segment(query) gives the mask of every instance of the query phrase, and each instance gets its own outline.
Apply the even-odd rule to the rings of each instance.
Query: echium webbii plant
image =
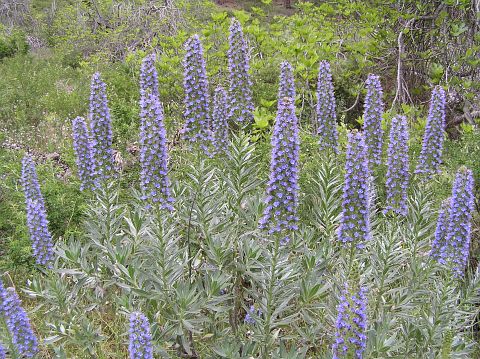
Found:
[[[95,181],[98,184],[112,177],[114,168],[112,144],[112,134],[110,112],[108,107],[108,103],[106,91],[106,84],[103,82],[99,73],[95,73],[92,77],[91,83],[90,104],[90,110],[89,114],[90,118],[92,149],[93,166]]]
[[[283,63],[280,82],[284,87],[280,87],[277,114],[271,140],[272,148],[270,171],[270,176],[267,188],[266,205],[263,216],[260,222],[260,228],[268,228],[270,234],[277,233],[282,233],[282,241],[286,242],[290,239],[289,232],[296,230],[298,218],[297,214],[299,185],[298,184],[299,168],[299,137],[298,120],[295,113],[294,99],[284,94],[295,95],[291,66],[287,63]]]
[[[85,119],[82,117],[76,117],[72,123],[73,146],[76,157],[76,162],[78,171],[78,175],[81,182],[80,186],[80,190],[91,189],[95,189],[95,183],[92,145],[87,125]]]
[[[321,61],[319,68],[317,87],[317,102],[316,109],[318,125],[319,144],[321,150],[333,149],[334,152],[337,153],[337,142],[338,136],[336,118],[336,103],[334,94],[334,90],[330,68],[330,64],[326,61]]]
[[[5,359],[6,357],[6,353],[5,349],[1,343],[0,344],[0,359]]]
[[[447,231],[448,221],[448,217],[450,209],[451,201],[451,196],[442,202],[439,212],[437,220],[436,229],[434,234],[434,238],[430,254],[433,258],[437,259],[440,263],[445,264],[444,257],[445,259],[446,242],[445,242]]]
[[[426,175],[428,177],[439,172],[442,161],[442,156],[444,137],[444,130],[446,125],[445,108],[445,103],[446,101],[444,89],[440,86],[436,86],[432,92],[431,101],[424,134],[423,138],[422,147],[415,173]]]
[[[366,346],[367,338],[366,334],[367,324],[367,308],[366,289],[362,286],[357,293],[353,293],[346,284],[341,296],[340,301],[337,307],[337,319],[335,325],[336,329],[335,334],[335,340],[332,347],[333,351],[333,359],[349,359],[351,358],[362,359]]]
[[[155,204],[159,204],[162,209],[174,210],[172,204],[174,200],[171,195],[170,184],[168,176],[168,157],[166,132],[163,121],[163,109],[158,97],[151,92],[147,92],[142,93],[140,101],[140,116],[141,120],[140,135],[140,158],[141,170],[140,177],[141,187],[143,194],[143,199],[151,201]]]
[[[140,95],[145,96],[150,91],[154,96],[159,97],[158,82],[158,75],[155,66],[156,57],[155,54],[150,54],[145,57],[142,61],[140,72]]]
[[[386,188],[386,205],[385,212],[392,211],[403,216],[407,215],[408,210],[407,201],[407,192],[410,178],[409,167],[408,142],[409,137],[407,120],[405,116],[398,115],[394,117],[391,122],[391,126],[389,139],[387,163]]]
[[[233,18],[230,27],[229,42],[230,46],[227,53],[228,58],[229,78],[228,102],[229,106],[229,118],[240,123],[251,123],[253,120],[253,115],[254,107],[252,97],[252,83],[249,71],[249,56],[246,43],[241,25],[239,21]]]
[[[365,142],[367,149],[369,165],[372,171],[374,166],[381,164],[383,140],[382,119],[384,111],[383,92],[379,76],[373,74],[369,74],[366,83],[366,89],[367,91],[364,106],[364,119],[363,128],[365,135]]]
[[[463,277],[469,256],[471,237],[471,223],[474,206],[474,181],[472,171],[464,166],[457,171],[452,190],[452,194],[448,217],[447,227],[445,239],[446,250],[440,251],[442,262],[449,263],[455,276],[459,277]]]
[[[343,191],[342,209],[341,222],[338,231],[338,239],[345,245],[348,243],[354,243],[359,248],[364,248],[365,242],[369,240],[371,236],[370,230],[370,216],[369,209],[370,205],[369,182],[369,173],[367,155],[367,151],[363,136],[360,132],[355,130],[348,134],[348,144],[346,153],[345,176]]]
[[[0,279],[0,308],[5,320],[7,328],[11,336],[13,344],[20,357],[32,358],[38,353],[38,340],[31,326],[30,321],[25,310],[21,307],[21,302],[13,287],[5,288],[2,281]]]
[[[214,98],[212,117],[213,144],[217,153],[223,152],[227,151],[228,147],[229,132],[228,123],[227,95],[225,90],[220,86],[215,89]]]
[[[53,242],[51,234],[48,228],[48,222],[44,199],[41,192],[36,171],[35,165],[31,156],[27,154],[22,161],[22,172],[21,181],[24,189],[28,229],[29,231],[34,256],[37,264],[49,266],[53,256]]]
[[[130,359],[153,359],[153,352],[152,339],[149,321],[143,313],[138,312],[130,313],[129,343],[129,355]]]
[[[205,153],[210,154],[208,148],[211,142],[210,115],[210,106],[209,87],[202,45],[198,35],[194,35],[185,42],[185,49],[186,51],[183,62],[184,70],[184,79],[183,81],[185,96],[184,102],[185,108],[184,112],[185,124],[183,131],[183,137],[192,143],[196,143],[203,149]]]

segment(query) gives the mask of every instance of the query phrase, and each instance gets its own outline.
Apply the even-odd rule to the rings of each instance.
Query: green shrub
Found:
[[[0,28],[0,60],[1,60],[7,57],[12,57],[17,54],[26,54],[29,48],[25,35],[22,31],[15,30],[8,34]]]

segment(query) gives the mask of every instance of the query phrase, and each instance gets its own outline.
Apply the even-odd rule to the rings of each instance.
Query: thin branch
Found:
[[[352,109],[356,107],[359,101],[360,95],[360,91],[357,95],[356,99],[353,105],[347,109],[342,111],[346,113],[348,112],[352,110]]]
[[[404,46],[403,35],[407,29],[410,29],[410,27],[414,22],[416,18],[410,18],[405,25],[403,30],[399,34],[397,39],[398,49],[397,72],[397,87],[395,96],[391,106],[392,110],[398,102],[403,102],[405,97],[404,94],[404,90],[409,91],[403,85],[403,66],[402,59],[404,55]]]

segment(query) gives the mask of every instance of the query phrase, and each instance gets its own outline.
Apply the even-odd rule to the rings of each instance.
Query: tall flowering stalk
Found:
[[[230,27],[229,41],[230,45],[229,49],[227,53],[228,58],[229,78],[229,117],[241,123],[249,123],[253,121],[253,115],[254,107],[252,99],[252,83],[249,72],[249,57],[245,40],[240,22],[233,18]]]
[[[77,117],[72,121],[73,135],[73,144],[79,176],[81,182],[80,186],[80,190],[91,189],[95,188],[95,184],[93,156],[92,144],[90,138],[90,136],[85,119],[82,117]]]
[[[450,263],[453,273],[458,277],[463,277],[469,254],[471,238],[471,222],[474,205],[474,181],[472,171],[464,167],[459,169],[456,175],[452,190],[452,195],[448,218],[445,240],[446,249],[440,252],[440,258],[442,262]]]
[[[141,187],[143,194],[143,199],[149,200],[165,209],[173,210],[173,198],[171,197],[170,184],[168,176],[168,156],[166,131],[164,125],[164,113],[162,103],[160,102],[158,88],[158,75],[155,66],[155,55],[152,54],[145,57],[142,63],[140,73],[140,154],[141,171],[140,176]]]
[[[386,185],[386,190],[387,194],[385,211],[392,211],[401,215],[406,215],[408,210],[407,203],[407,193],[410,175],[409,170],[408,141],[409,138],[407,120],[405,116],[396,116],[392,119],[391,126],[388,151]]]
[[[112,134],[110,112],[108,106],[108,102],[106,94],[106,85],[102,80],[99,73],[95,73],[92,77],[90,99],[90,120],[92,144],[92,151],[93,165],[95,180],[99,182],[103,181],[111,177],[114,168],[112,144]]]
[[[363,353],[366,347],[366,342],[367,338],[365,333],[367,328],[367,310],[366,289],[361,287],[358,293],[351,294],[347,285],[345,287],[340,298],[340,302],[337,307],[337,319],[335,324],[336,328],[335,337],[335,341],[332,347],[333,351],[333,359],[351,358],[355,358],[359,359],[363,358]]]
[[[383,112],[384,113],[383,92],[379,76],[373,74],[369,74],[366,83],[366,88],[367,92],[364,107],[364,122],[363,127],[365,135],[365,143],[367,147],[369,164],[372,170],[374,165],[378,165],[381,163],[383,139],[383,132],[381,124]]]
[[[141,96],[147,94],[145,93],[150,92],[154,95],[159,98],[158,81],[158,75],[155,66],[156,57],[155,54],[150,54],[145,57],[142,62],[140,72],[140,92]]]
[[[197,34],[188,39],[185,45],[186,53],[183,61],[184,71],[184,76],[185,106],[184,117],[186,122],[183,137],[193,143],[198,143],[205,152],[209,154],[208,147],[211,141],[210,120],[210,108],[209,87],[202,45]]]
[[[2,282],[0,280],[0,308],[6,322],[7,328],[11,335],[13,344],[21,357],[32,358],[38,353],[38,341],[36,336],[32,329],[29,319],[26,312],[21,306],[21,302],[13,287],[5,289]]]
[[[291,67],[287,62],[282,65],[282,70],[280,83],[284,84],[284,88],[280,87],[277,114],[272,136],[272,155],[270,169],[270,176],[267,188],[266,207],[264,211],[263,217],[260,221],[260,228],[268,228],[270,234],[277,233],[284,233],[284,237],[281,241],[286,242],[290,239],[289,232],[297,229],[297,221],[298,193],[299,189],[298,182],[299,140],[298,120],[295,114],[294,98],[285,96],[285,93],[295,94],[293,79],[287,75],[291,73]]]
[[[0,344],[0,359],[4,359],[6,358],[6,354],[5,349],[1,343]]]
[[[48,228],[48,223],[44,200],[42,196],[34,162],[30,156],[26,155],[22,161],[22,172],[21,181],[23,186],[25,197],[27,220],[27,224],[32,244],[33,252],[37,264],[42,265],[49,265],[53,257],[53,240]]]
[[[316,109],[318,124],[318,130],[320,149],[322,150],[329,149],[333,149],[336,154],[337,150],[337,142],[338,136],[336,118],[336,103],[334,94],[334,90],[330,68],[330,64],[326,61],[322,61],[320,64],[318,77],[317,90],[317,104]]]
[[[450,197],[443,201],[438,215],[437,223],[433,241],[430,255],[441,263],[446,264],[444,259],[446,255],[445,251],[446,249],[446,238],[448,222],[448,215],[450,211],[451,201]]]
[[[442,162],[442,156],[444,136],[444,130],[446,125],[445,110],[445,103],[446,101],[444,89],[440,86],[436,86],[432,93],[430,106],[423,138],[422,147],[418,163],[416,168],[415,173],[426,175],[428,177],[440,171],[440,166]]]
[[[166,132],[163,121],[163,110],[157,96],[150,92],[141,95],[140,106],[140,116],[141,120],[140,137],[140,154],[141,172],[140,176],[142,192],[145,200],[149,200],[165,209],[173,210],[172,204],[174,200],[171,195],[167,164],[168,158]]]
[[[296,92],[293,71],[293,69],[290,63],[286,61],[281,63],[280,70],[280,76],[279,89],[278,102],[285,98],[291,98],[295,103]]]
[[[341,221],[338,232],[338,239],[345,245],[348,243],[355,243],[358,248],[363,248],[366,241],[370,240],[369,193],[369,174],[366,145],[362,134],[356,131],[354,131],[348,134],[348,143],[346,155],[345,174],[345,180],[343,190],[342,212]]]
[[[151,333],[150,329],[150,325],[145,315],[139,312],[135,312],[130,315],[129,342],[129,355],[130,359],[153,359],[153,350]]]
[[[212,124],[213,140],[213,144],[217,153],[226,151],[228,147],[228,139],[229,135],[228,126],[228,114],[227,95],[224,89],[220,86],[215,89],[214,98],[214,106],[212,116]]]

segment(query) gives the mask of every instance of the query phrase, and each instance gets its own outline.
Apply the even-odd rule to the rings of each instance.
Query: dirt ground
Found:
[[[260,0],[215,0],[217,4],[227,9],[227,10],[232,9],[236,10],[241,9],[249,9],[253,6],[264,7],[264,6]],[[296,9],[286,9],[284,5],[284,0],[272,0],[272,6],[271,10],[273,15],[290,15],[294,13]],[[291,0],[291,5],[293,6],[296,0]]]

